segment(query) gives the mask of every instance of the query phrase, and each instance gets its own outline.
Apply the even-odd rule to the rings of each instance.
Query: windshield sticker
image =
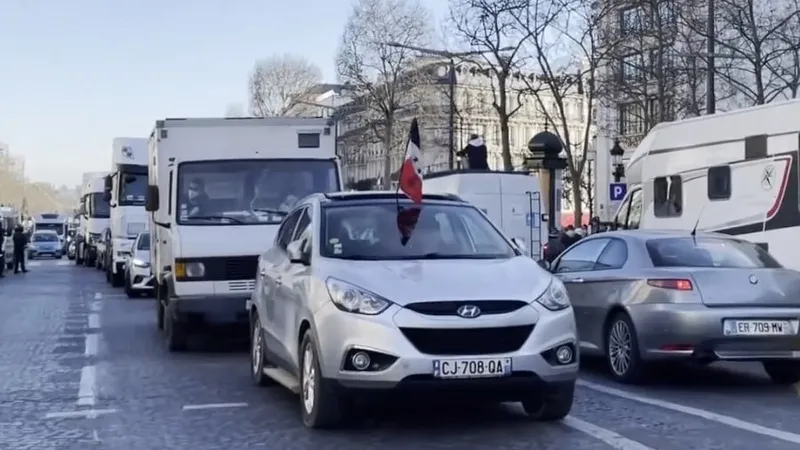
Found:
[[[339,255],[343,253],[342,246],[338,239],[331,239],[331,241],[336,240],[337,242],[333,243],[333,252],[335,255]]]
[[[329,243],[333,245],[339,244],[340,242],[341,241],[337,238],[331,238],[330,240],[329,238]]]
[[[183,202],[180,206],[180,220],[187,220],[188,218],[188,212],[187,205],[184,203]]]

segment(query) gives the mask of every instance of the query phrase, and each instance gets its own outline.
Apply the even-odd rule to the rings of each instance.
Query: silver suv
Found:
[[[419,206],[392,192],[354,192],[315,195],[303,200],[283,221],[273,247],[259,258],[257,283],[248,306],[251,319],[251,373],[256,384],[267,385],[275,381],[300,394],[304,424],[315,429],[342,425],[359,400],[374,400],[383,394],[424,395],[424,399],[452,394],[491,401],[520,401],[528,415],[537,420],[559,420],[570,412],[578,369],[577,337],[574,316],[564,285],[523,253],[475,207],[452,196],[426,196]]]

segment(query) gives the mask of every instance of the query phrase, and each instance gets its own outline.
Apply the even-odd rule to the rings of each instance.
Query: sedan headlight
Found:
[[[146,268],[150,266],[150,263],[142,260],[140,259],[133,259],[132,263],[134,266],[142,268]]]
[[[392,302],[381,297],[371,292],[340,280],[329,278],[326,283],[331,299],[335,306],[341,310],[348,312],[367,315],[377,315],[381,313],[391,306]]]
[[[552,277],[552,281],[545,291],[536,301],[550,311],[558,311],[570,307],[569,297],[566,289],[563,283],[555,277]]]

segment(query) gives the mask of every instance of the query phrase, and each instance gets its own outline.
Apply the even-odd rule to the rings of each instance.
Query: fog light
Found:
[[[561,364],[568,364],[572,362],[573,356],[573,351],[571,347],[566,345],[559,347],[556,351],[556,357],[557,361]]]
[[[365,352],[357,352],[352,356],[351,361],[354,368],[361,371],[366,370],[370,365],[371,361],[369,355]]]

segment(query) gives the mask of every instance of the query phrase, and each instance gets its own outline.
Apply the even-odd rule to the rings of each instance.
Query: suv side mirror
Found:
[[[158,186],[152,185],[148,185],[146,193],[146,198],[145,207],[146,211],[151,212],[156,212],[159,208],[159,191]]]
[[[511,239],[512,243],[524,254],[527,254],[527,248],[524,242],[521,238],[516,238],[516,237]]]
[[[288,244],[287,249],[287,253],[292,264],[301,264],[306,266],[310,265],[310,260],[307,254],[304,253],[303,248],[305,245],[306,241],[301,239],[301,240],[294,241]]]

